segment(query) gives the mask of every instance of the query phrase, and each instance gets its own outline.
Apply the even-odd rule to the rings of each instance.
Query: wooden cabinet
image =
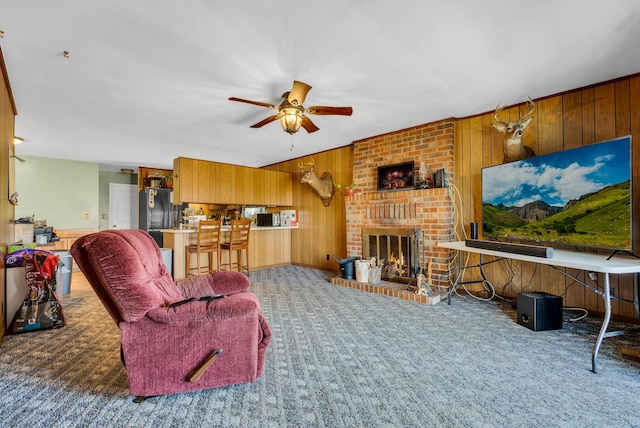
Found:
[[[181,157],[174,160],[174,202],[213,204],[257,205],[288,206],[293,205],[293,177],[291,173],[260,169]]]
[[[140,191],[147,187],[160,187],[173,188],[173,171],[164,169],[158,169],[143,167],[138,167],[138,187]],[[154,178],[162,178],[161,182],[161,186],[154,186],[154,183],[150,180]]]

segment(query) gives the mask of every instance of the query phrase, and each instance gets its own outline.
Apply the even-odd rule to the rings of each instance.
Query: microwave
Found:
[[[257,226],[280,226],[280,218],[279,214],[272,214],[270,213],[266,214],[262,214],[258,213],[260,214],[256,214],[256,218]]]

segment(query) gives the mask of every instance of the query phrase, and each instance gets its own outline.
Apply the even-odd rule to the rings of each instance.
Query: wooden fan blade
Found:
[[[272,104],[255,101],[238,98],[234,97],[230,97],[229,100],[234,101],[246,103],[275,109],[278,109],[278,106]]]
[[[289,94],[287,99],[289,103],[295,106],[302,106],[307,94],[312,87],[306,83],[298,81],[294,81],[292,89]]]
[[[311,106],[304,111],[311,114],[320,115],[342,115],[351,116],[353,111],[352,107],[339,107],[317,106]]]
[[[263,120],[255,124],[250,126],[252,128],[259,128],[278,119],[279,118],[279,114],[277,114],[266,118]]]
[[[309,133],[315,132],[319,130],[319,129],[308,117],[304,116],[303,116],[301,124],[302,127]]]

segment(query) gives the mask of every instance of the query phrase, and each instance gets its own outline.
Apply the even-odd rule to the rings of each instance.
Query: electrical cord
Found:
[[[583,314],[577,318],[570,318],[565,321],[572,322],[576,322],[581,320],[587,317],[588,316],[588,312],[586,309],[574,307],[564,307],[563,310],[566,311],[573,311],[582,312]]]
[[[468,296],[480,301],[489,301],[497,297],[507,300],[496,294],[495,288],[489,280],[484,279],[480,282],[484,289],[478,293],[487,292],[490,297],[481,297],[467,288],[464,279],[466,269],[460,268],[455,268],[454,264],[461,256],[460,252],[456,250],[455,255],[448,264],[448,271],[451,272],[455,269],[458,275],[453,279],[454,276],[450,274],[449,279],[450,287],[449,294],[453,293],[460,297],[465,297],[458,292],[458,287],[462,287]],[[446,185],[448,195],[452,201],[454,214],[452,227],[455,240],[466,240],[468,236],[462,224],[464,220],[464,206],[459,189],[447,180]],[[468,266],[471,254],[466,253],[464,262],[458,266]]]

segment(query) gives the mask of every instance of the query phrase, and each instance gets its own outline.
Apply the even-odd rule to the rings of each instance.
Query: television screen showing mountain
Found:
[[[631,137],[627,136],[608,141],[485,168],[482,171],[482,230],[485,237],[527,242],[553,243],[627,250],[632,250]]]

